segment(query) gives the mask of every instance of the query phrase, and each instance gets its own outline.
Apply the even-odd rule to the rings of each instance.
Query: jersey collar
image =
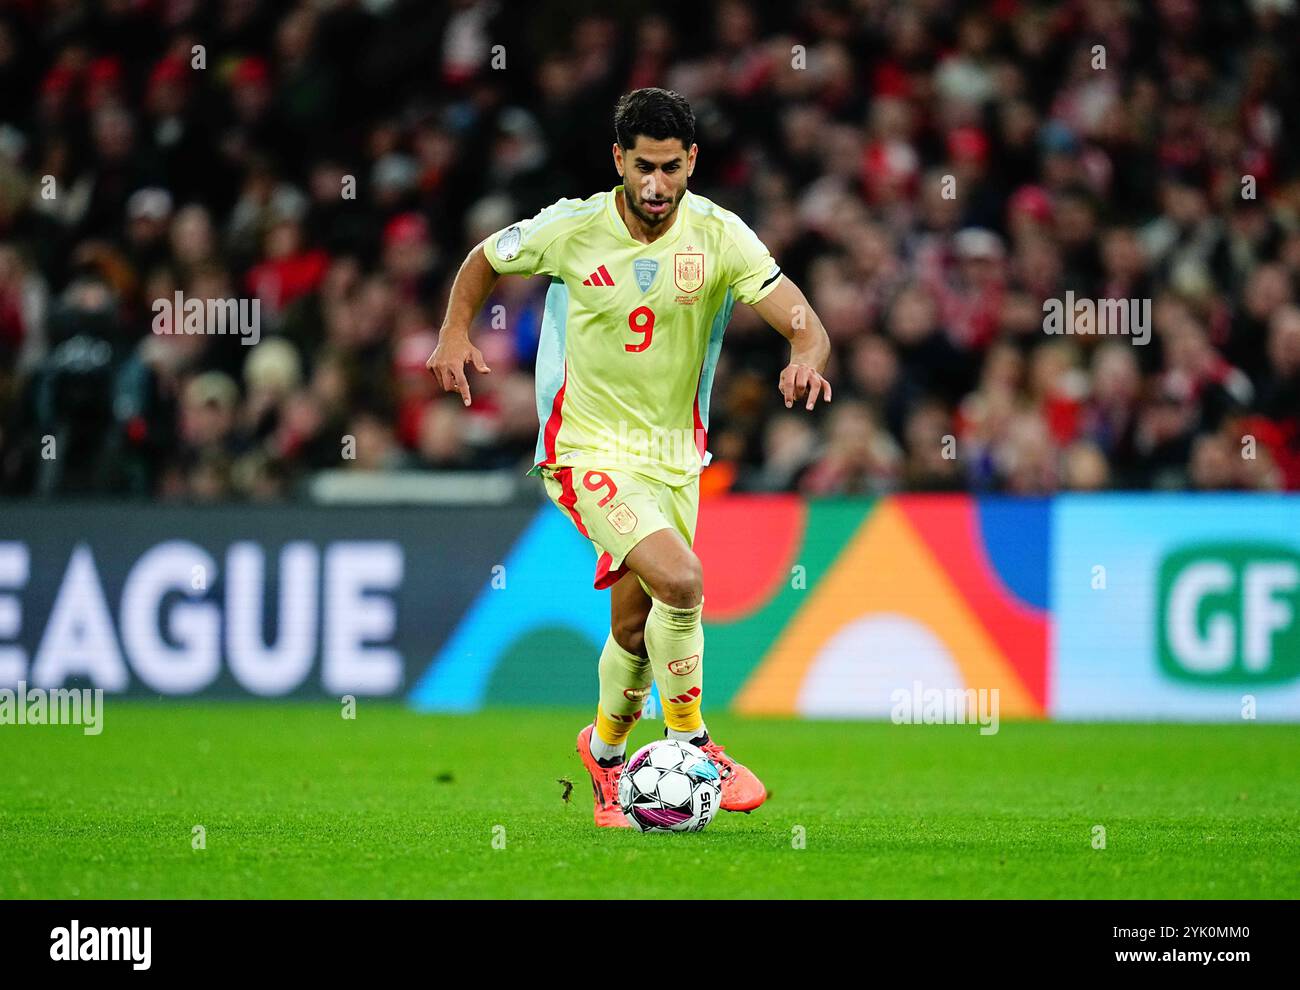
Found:
[[[638,241],[631,235],[617,209],[616,199],[618,192],[624,189],[624,185],[618,185],[608,193],[606,211],[615,235],[621,242],[639,248],[655,248],[672,243],[680,239],[682,231],[686,224],[686,214],[692,194],[688,189],[677,209],[677,214],[667,235],[649,244]]]

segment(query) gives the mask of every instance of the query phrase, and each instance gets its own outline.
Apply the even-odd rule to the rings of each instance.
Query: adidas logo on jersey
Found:
[[[583,280],[582,284],[592,286],[614,286],[615,283],[603,264],[586,279]]]

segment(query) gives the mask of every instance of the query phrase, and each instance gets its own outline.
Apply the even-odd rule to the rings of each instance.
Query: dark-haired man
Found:
[[[720,769],[723,810],[751,812],[767,798],[762,782],[712,740],[700,714],[703,682],[702,569],[692,549],[698,508],[699,474],[710,458],[706,450],[710,390],[726,324],[736,301],[747,303],[791,343],[791,357],[778,382],[787,407],[801,401],[809,411],[832,390],[822,374],[829,354],[828,336],[800,290],[786,278],[756,235],[737,216],[686,190],[697,156],[694,115],[685,98],[650,87],[626,94],[615,107],[613,160],[624,184],[584,200],[565,199],[484,239],[467,257],[454,283],[439,342],[427,366],[443,387],[472,402],[466,366],[488,373],[481,352],[468,340],[468,328],[499,274],[544,275],[551,278],[536,365],[536,397],[541,424],[532,473],[540,475],[552,500],[594,546],[597,557],[595,588],[611,588],[611,631],[599,661],[600,696],[596,719],[578,735],[578,750],[592,778],[598,826],[627,826],[616,796],[629,736],[655,679],[669,736],[701,747]]]

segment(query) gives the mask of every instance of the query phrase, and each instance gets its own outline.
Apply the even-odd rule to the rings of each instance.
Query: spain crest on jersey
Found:
[[[676,288],[685,293],[692,293],[701,289],[704,283],[704,253],[676,253],[674,257],[674,277]]]

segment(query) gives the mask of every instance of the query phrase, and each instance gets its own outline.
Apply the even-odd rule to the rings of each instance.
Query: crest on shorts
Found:
[[[638,520],[632,509],[628,507],[626,503],[620,502],[609,511],[607,519],[613,529],[621,535],[630,535],[636,527]]]
[[[653,259],[636,259],[633,266],[635,278],[640,291],[644,293],[650,288],[657,274],[659,263]]]
[[[704,253],[679,253],[674,255],[674,276],[675,284],[679,290],[685,293],[692,293],[697,291],[704,285]]]

